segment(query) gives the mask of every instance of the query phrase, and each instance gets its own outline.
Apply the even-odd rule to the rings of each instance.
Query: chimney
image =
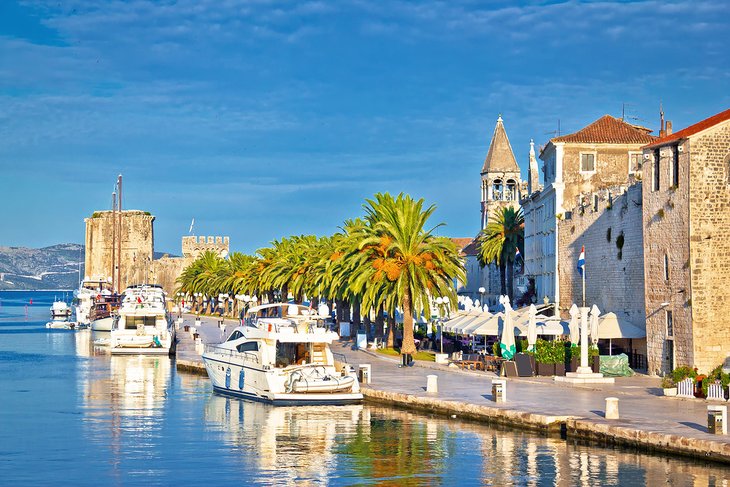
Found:
[[[666,121],[666,127],[665,131],[667,136],[671,135],[672,133],[672,122],[670,121]]]

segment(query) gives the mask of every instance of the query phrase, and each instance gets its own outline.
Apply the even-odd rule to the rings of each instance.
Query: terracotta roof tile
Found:
[[[584,143],[639,144],[647,144],[654,141],[655,137],[648,134],[646,130],[635,126],[609,115],[604,116],[582,129],[574,133],[558,137],[551,139],[551,142]]]
[[[478,249],[477,240],[474,238],[450,238],[455,244],[460,256],[475,255],[478,253]]]
[[[730,120],[730,109],[728,109],[679,131],[653,141],[644,147],[654,147],[659,146],[691,136],[715,125],[725,121]]]

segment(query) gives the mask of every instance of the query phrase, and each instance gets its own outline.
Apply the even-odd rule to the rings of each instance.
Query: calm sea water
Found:
[[[46,330],[50,305],[59,292],[0,292],[0,485],[12,485],[335,485],[724,485],[727,469],[694,461],[575,445],[522,432],[500,430],[483,425],[429,417],[400,410],[365,405],[336,408],[279,408],[213,395],[207,378],[177,373],[171,360],[164,358],[112,357],[93,345],[91,331]]]

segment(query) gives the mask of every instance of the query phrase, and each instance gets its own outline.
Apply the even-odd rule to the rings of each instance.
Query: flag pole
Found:
[[[581,274],[582,276],[582,297],[583,307],[587,306],[586,305],[585,294],[585,276],[586,272],[585,267],[585,262],[584,260],[583,266],[583,270]]]

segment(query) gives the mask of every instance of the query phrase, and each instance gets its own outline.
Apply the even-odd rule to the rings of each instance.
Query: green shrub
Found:
[[[574,358],[578,361],[580,361],[581,353],[581,346],[580,345],[569,348],[568,357],[569,362]],[[599,356],[599,351],[596,346],[590,345],[588,349],[588,355],[589,361],[594,357]]]
[[[692,378],[692,379],[696,378],[697,374],[696,370],[688,366],[681,366],[674,369],[671,374],[673,381],[677,383],[687,378]]]
[[[501,357],[501,351],[500,344],[499,342],[495,342],[492,347],[493,355],[497,357]]]
[[[718,380],[720,381],[725,391],[730,383],[730,374],[724,373],[722,370],[722,365],[719,365],[708,374],[702,381],[702,390],[704,395],[707,396],[708,385],[713,383]]]
[[[662,378],[661,387],[664,389],[672,388],[676,387],[676,384],[672,378],[671,375],[666,375]]]

